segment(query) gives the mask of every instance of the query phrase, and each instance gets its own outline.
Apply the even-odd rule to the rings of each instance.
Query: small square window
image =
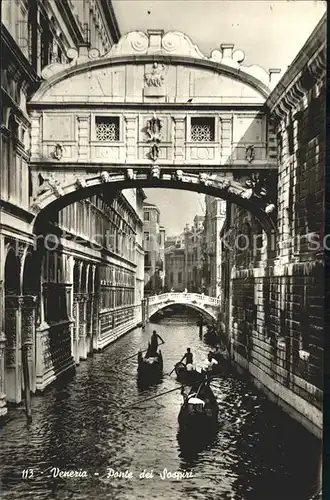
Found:
[[[198,142],[213,142],[215,139],[215,119],[212,117],[195,117],[191,119],[191,140]]]
[[[119,117],[95,116],[96,135],[96,139],[100,141],[107,141],[112,142],[119,141]]]

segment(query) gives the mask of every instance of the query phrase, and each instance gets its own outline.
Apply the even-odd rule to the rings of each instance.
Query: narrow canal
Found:
[[[316,476],[318,444],[310,435],[272,404],[252,386],[236,377],[217,380],[212,383],[220,408],[219,430],[212,440],[201,445],[196,436],[192,436],[190,446],[182,444],[178,436],[177,418],[181,402],[180,391],[173,392],[160,398],[143,403],[138,409],[123,410],[123,406],[131,402],[158,394],[175,387],[177,383],[174,376],[165,376],[162,382],[142,392],[136,387],[136,358],[125,362],[121,360],[146,345],[153,328],[163,337],[164,372],[168,374],[187,348],[191,347],[197,365],[205,362],[208,347],[199,340],[196,318],[180,316],[164,320],[158,325],[149,324],[145,331],[136,329],[102,352],[81,363],[74,378],[66,383],[64,388],[52,387],[32,400],[33,422],[27,427],[23,408],[11,410],[6,425],[2,428],[0,440],[1,499],[82,499],[133,500],[137,499],[166,500],[196,499],[209,500],[308,500]],[[87,478],[55,478],[50,471],[53,468],[87,470]],[[169,471],[188,471],[192,477],[180,480],[158,476],[165,468]],[[133,472],[133,479],[107,478],[107,467],[121,472],[127,469]],[[22,479],[24,469],[33,469],[33,478]],[[138,477],[144,471],[153,472],[153,479]]]

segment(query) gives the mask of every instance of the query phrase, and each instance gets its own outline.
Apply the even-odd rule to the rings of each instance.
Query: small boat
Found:
[[[219,410],[216,398],[208,382],[206,381],[200,384],[196,392],[192,387],[187,395],[182,388],[182,393],[184,400],[179,413],[178,419],[180,427],[185,428],[189,428],[200,429],[207,428],[207,426],[216,426],[218,422],[218,416]]]
[[[220,342],[220,337],[217,331],[214,327],[208,327],[207,331],[204,335],[204,341],[210,345],[214,345]]]
[[[203,374],[193,369],[189,371],[184,363],[180,362],[175,365],[175,371],[177,378],[177,379],[181,384],[186,385],[191,385],[202,382],[204,378]]]
[[[213,374],[214,374],[218,373],[223,375],[227,375],[231,373],[232,369],[230,361],[230,357],[228,352],[226,348],[222,347],[222,348],[218,347],[215,352],[211,353],[212,357],[219,363],[216,366],[215,364],[213,370]]]
[[[138,378],[141,380],[148,380],[152,381],[162,376],[163,372],[163,358],[160,349],[156,354],[156,356],[151,356],[148,352],[144,358],[141,352],[138,353]]]

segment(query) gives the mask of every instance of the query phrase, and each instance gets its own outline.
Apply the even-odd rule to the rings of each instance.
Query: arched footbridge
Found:
[[[157,312],[170,306],[176,304],[183,305],[194,309],[204,315],[216,320],[218,315],[220,305],[220,301],[219,299],[202,294],[178,292],[169,292],[171,293],[166,293],[150,296],[146,300],[146,315],[148,320]]]

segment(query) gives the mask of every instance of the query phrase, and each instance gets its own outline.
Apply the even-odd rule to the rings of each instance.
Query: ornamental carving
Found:
[[[101,176],[101,181],[105,183],[110,181],[110,176],[108,172],[107,171],[103,171],[102,173],[101,171],[100,178]]]
[[[246,147],[246,152],[245,156],[247,161],[250,163],[252,163],[254,161],[255,157],[255,150],[253,145],[250,145]]]
[[[148,137],[147,141],[150,143],[149,157],[152,161],[156,161],[159,157],[160,147],[159,149],[159,144],[161,141],[161,133],[162,125],[161,121],[154,112],[152,119],[148,120],[146,126],[146,133]]]
[[[165,68],[164,64],[160,64],[154,61],[151,71],[146,73],[144,77],[146,85],[149,87],[162,87],[164,84],[164,74]]]
[[[56,178],[54,173],[50,173],[48,177],[43,177],[43,175],[39,173],[39,180],[41,184],[38,189],[37,194],[37,196],[41,195],[47,191],[51,191],[56,197],[59,197],[63,195],[63,190],[61,186],[61,182],[57,179]]]
[[[85,179],[83,178],[77,178],[75,184],[77,189],[84,188],[87,186],[87,183]]]
[[[176,173],[176,179],[180,181],[182,181],[183,175],[183,171],[181,170],[177,170]]]
[[[250,189],[251,189],[253,196],[257,198],[264,198],[267,194],[266,184],[267,182],[266,176],[262,176],[258,173],[252,173],[250,179],[246,180],[246,186]]]
[[[156,178],[159,179],[160,177],[160,171],[159,167],[155,167],[157,166],[153,167],[152,166],[151,172],[151,176],[152,178]]]
[[[61,144],[57,143],[54,148],[50,155],[53,159],[55,159],[59,161],[62,159],[63,155],[63,147]]]
[[[131,180],[136,178],[136,176],[133,169],[127,169],[126,174],[127,179]]]

